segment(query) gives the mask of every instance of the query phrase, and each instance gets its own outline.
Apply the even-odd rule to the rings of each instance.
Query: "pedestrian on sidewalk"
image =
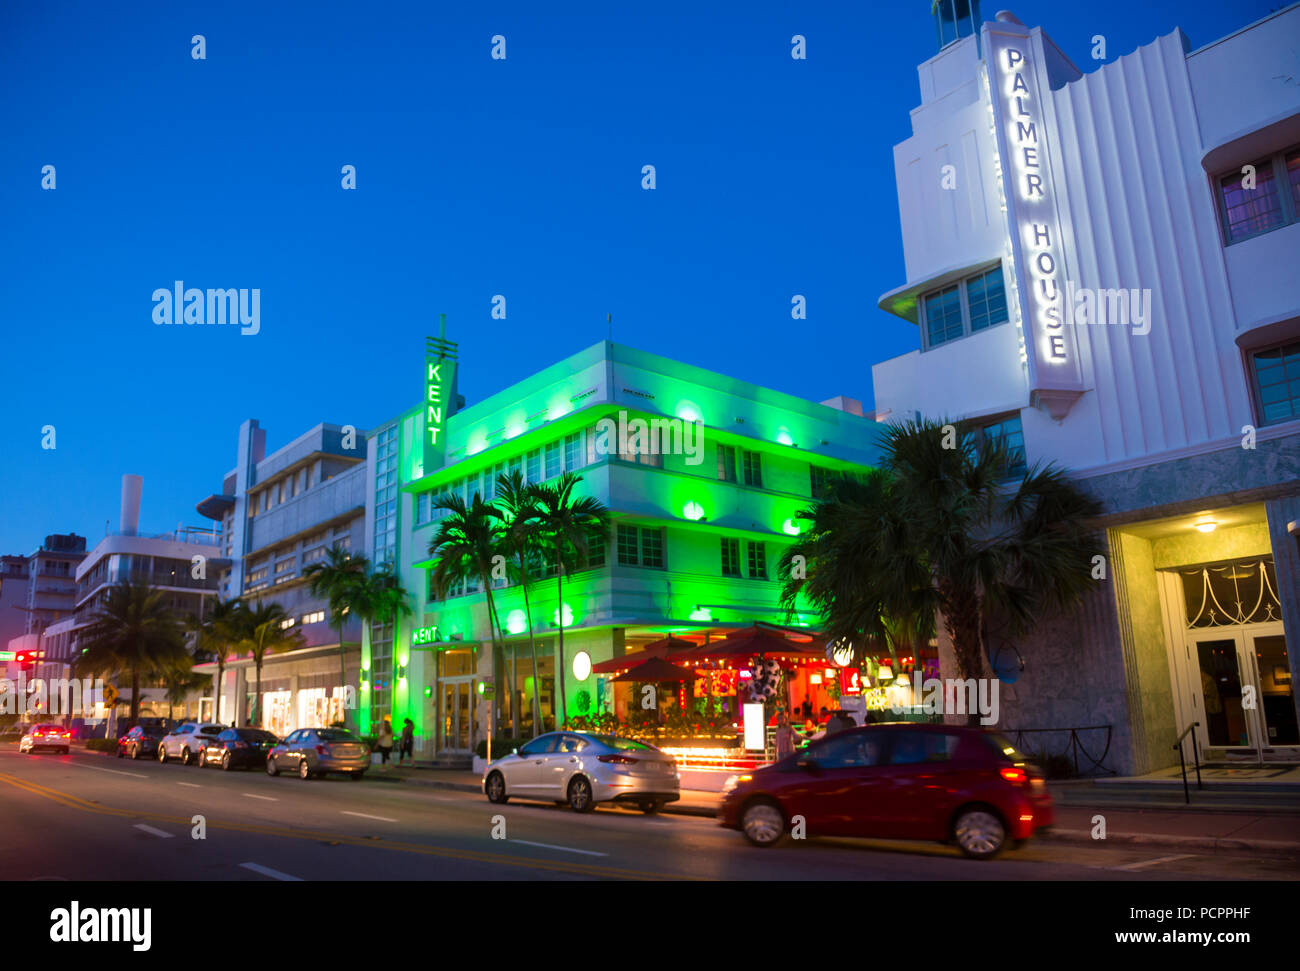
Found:
[[[386,770],[390,765],[389,761],[394,742],[394,737],[390,721],[385,716],[377,740],[376,748],[380,752],[382,765]]]
[[[794,732],[786,715],[782,712],[778,717],[778,727],[775,734],[775,758],[779,761],[794,754],[795,749]]]
[[[398,750],[398,765],[404,764],[404,759],[409,758],[413,764],[413,740],[414,732],[412,720],[409,717],[404,719],[404,723],[402,728]]]

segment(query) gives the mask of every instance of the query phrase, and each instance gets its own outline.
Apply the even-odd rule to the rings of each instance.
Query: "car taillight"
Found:
[[[639,761],[638,759],[630,757],[618,755],[603,755],[598,757],[598,761],[603,763],[624,764],[633,764]]]
[[[314,748],[318,755],[322,755],[323,756],[328,754],[329,750],[328,746],[322,745],[318,745]]]
[[[62,737],[66,738],[70,738],[70,732],[62,732]]]
[[[1007,781],[1013,784],[1025,784],[1028,780],[1027,772],[1023,769],[1016,767],[1005,767],[1000,770],[1000,775]]]
[[[44,737],[44,733],[39,731],[37,731],[32,734],[37,738]]]

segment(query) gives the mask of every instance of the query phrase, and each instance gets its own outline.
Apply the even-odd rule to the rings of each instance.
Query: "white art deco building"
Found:
[[[894,149],[907,281],[880,298],[882,308],[918,326],[918,350],[873,367],[877,415],[883,421],[921,416],[969,419],[1023,447],[1027,462],[1052,461],[1064,467],[1105,504],[1107,581],[1075,616],[1046,619],[1031,642],[989,644],[993,667],[1015,682],[1003,684],[1003,727],[1097,728],[1080,736],[1111,770],[1136,774],[1176,763],[1175,739],[1190,725],[1211,760],[1294,761],[1300,759],[1294,684],[1300,628],[1300,283],[1296,275],[1300,232],[1300,5],[1293,5],[1199,48],[1177,29],[1131,52],[1076,67],[1043,30],[1004,12],[983,23],[977,2],[939,0],[940,53],[919,66],[921,103],[912,113],[912,135]]]

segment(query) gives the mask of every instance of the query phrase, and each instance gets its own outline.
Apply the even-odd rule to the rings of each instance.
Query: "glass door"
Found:
[[[1285,638],[1278,623],[1202,633],[1190,639],[1195,666],[1193,677],[1201,704],[1201,744],[1219,748],[1253,749],[1259,761],[1264,761],[1266,748],[1300,745],[1289,658]]]
[[[1281,633],[1251,634],[1245,636],[1251,649],[1247,652],[1254,671],[1254,679],[1258,686],[1258,703],[1261,744],[1266,747],[1300,745],[1300,734],[1294,701],[1291,671],[1285,637]]]
[[[1243,703],[1241,637],[1224,631],[1211,636],[1200,636],[1193,640],[1193,657],[1196,664],[1194,683],[1198,682],[1202,717],[1200,735],[1202,744],[1219,748],[1253,746],[1252,732]]]
[[[443,680],[441,687],[441,709],[439,713],[439,745],[442,750],[457,752],[468,752],[474,743],[472,726],[473,708],[473,679]]]

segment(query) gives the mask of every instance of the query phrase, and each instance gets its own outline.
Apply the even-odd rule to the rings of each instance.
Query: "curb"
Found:
[[[1095,844],[1099,843],[1114,844],[1162,846],[1213,853],[1251,853],[1300,859],[1300,843],[1283,841],[1136,833],[1109,834],[1104,840],[1093,839],[1089,830],[1074,830],[1051,827],[1037,834],[1036,838],[1044,841]]]
[[[421,786],[439,788],[472,793],[481,794],[482,790],[478,785],[434,779],[424,779],[378,775],[373,777],[378,781],[389,782],[406,782]],[[693,816],[707,818],[715,818],[717,814],[714,808],[685,805],[678,803],[668,803],[660,811],[660,813]],[[371,774],[367,773],[366,779],[372,778]]]

